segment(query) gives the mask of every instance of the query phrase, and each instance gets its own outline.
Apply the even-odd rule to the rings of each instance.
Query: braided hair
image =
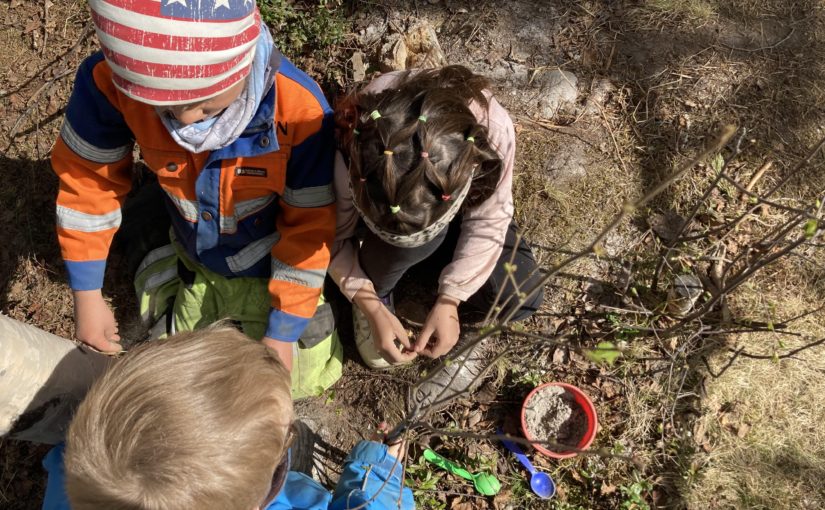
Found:
[[[473,100],[487,109],[488,101],[483,92],[488,85],[487,79],[474,74],[465,67],[454,65],[439,69],[405,73],[389,88],[377,93],[353,93],[340,102],[336,110],[341,148],[349,158],[349,171],[353,197],[360,211],[383,230],[403,235],[420,231],[439,219],[452,206],[451,202],[472,178],[470,190],[462,207],[477,205],[487,199],[493,192],[499,180],[503,162],[488,140],[488,129],[477,121],[469,107]]]

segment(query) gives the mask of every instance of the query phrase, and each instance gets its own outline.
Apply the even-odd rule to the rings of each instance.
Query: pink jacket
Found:
[[[442,270],[439,279],[439,293],[465,301],[485,283],[492,273],[501,254],[508,227],[513,215],[512,180],[515,156],[515,134],[512,121],[508,113],[489,92],[485,91],[490,106],[486,110],[474,101],[469,107],[480,123],[488,128],[489,140],[503,161],[502,175],[494,193],[482,203],[464,211],[459,240],[451,263]],[[334,183],[337,203],[337,226],[329,272],[347,298],[352,300],[359,289],[371,282],[360,266],[355,244],[348,242],[354,235],[359,216],[353,205],[348,180],[348,169],[340,152],[335,159]],[[392,85],[399,78],[400,72],[386,74],[372,81],[364,90],[378,92]]]

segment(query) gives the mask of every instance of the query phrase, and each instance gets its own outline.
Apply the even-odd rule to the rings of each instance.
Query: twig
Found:
[[[605,123],[605,125],[612,141],[617,157],[622,167],[624,173],[627,175],[628,173],[626,165],[621,153],[621,150],[614,135],[612,127],[609,122],[603,109],[600,105],[596,105]]]
[[[738,354],[744,357],[761,360],[773,360],[790,358],[801,352],[823,344],[825,344],[825,337],[822,338],[780,355],[770,355],[772,356],[753,354],[742,351]]]
[[[746,192],[751,192],[758,181],[763,177],[766,172],[772,168],[773,164],[772,160],[767,160],[756,172],[749,181],[745,188]],[[739,200],[745,201],[747,200],[747,196],[742,195]]]
[[[7,152],[14,143],[14,139],[17,134],[19,126],[34,108],[38,103],[36,100],[39,95],[53,86],[56,82],[65,77],[75,73],[73,69],[62,73],[48,80],[36,90],[28,100],[26,109],[21,113],[10,131],[9,138],[9,144],[6,148]]]
[[[44,18],[43,25],[43,44],[41,48],[41,56],[45,53],[46,48],[48,44],[48,34],[49,12],[49,5],[51,0],[43,0],[43,14]]]
[[[72,46],[60,55],[56,57],[15,88],[6,91],[0,95],[0,99],[9,96],[22,90],[26,87],[46,70],[59,61],[76,50],[82,43],[88,39],[94,31],[92,27],[92,22],[89,22],[84,28],[84,32]]]

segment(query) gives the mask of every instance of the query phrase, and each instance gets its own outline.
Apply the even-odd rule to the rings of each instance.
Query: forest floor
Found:
[[[765,235],[790,220],[790,206],[815,211],[825,192],[823,154],[814,154],[806,168],[797,167],[825,135],[825,3],[821,0],[638,0],[627,2],[546,0],[498,2],[452,0],[327,3],[321,12],[315,3],[261,2],[286,54],[320,81],[331,100],[377,72],[406,67],[461,63],[490,78],[496,97],[512,114],[518,137],[515,183],[516,218],[544,268],[553,268],[568,256],[584,250],[628,202],[636,201],[709,145],[723,125],[738,127],[734,141],[619,222],[601,242],[547,283],[545,307],[519,330],[503,334],[496,341],[503,355],[479,390],[432,417],[433,428],[483,435],[513,425],[522,399],[535,385],[552,380],[576,384],[593,399],[601,423],[591,455],[556,461],[531,453],[537,467],[552,474],[559,488],[555,500],[543,501],[531,496],[524,472],[496,442],[445,435],[423,438],[411,447],[406,477],[423,509],[547,508],[560,509],[814,509],[825,508],[825,347],[825,263],[821,222],[809,241],[750,276],[708,312],[680,327],[678,335],[662,338],[657,334],[680,321],[667,313],[665,284],[655,285],[660,263],[662,283],[683,272],[714,280],[714,268],[759,251]],[[73,337],[72,302],[54,232],[53,203],[57,184],[47,162],[79,62],[96,49],[84,1],[7,2],[0,5],[0,164],[0,222],[4,229],[0,257],[0,312],[63,337]],[[297,404],[299,411],[335,460],[382,422],[401,419],[407,390],[420,377],[421,365],[379,375],[366,370],[349,346],[344,378],[324,396]],[[40,509],[44,479],[40,462],[48,447],[0,439],[0,509]],[[425,444],[473,469],[496,472],[504,488],[494,499],[477,496],[466,482],[435,471],[418,457]],[[141,337],[131,285],[114,250],[105,287],[126,336]],[[772,200],[740,221],[732,220],[753,204],[730,182],[710,186],[723,169],[741,186]],[[420,322],[428,296],[402,296],[399,309],[410,323]],[[622,356],[612,365],[587,356],[588,349],[605,340],[618,347]],[[695,240],[673,243],[684,218]],[[340,330],[346,340],[350,325],[343,312]],[[547,342],[524,342],[524,331]]]

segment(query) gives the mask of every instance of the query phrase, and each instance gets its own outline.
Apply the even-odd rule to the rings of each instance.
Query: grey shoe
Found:
[[[363,361],[369,368],[381,370],[390,368],[392,365],[383,358],[376,348],[374,342],[371,328],[368,320],[366,316],[354,302],[352,306],[354,334],[356,345],[359,353]]]
[[[463,394],[469,394],[480,386],[483,379],[482,374],[489,365],[489,352],[490,338],[485,338],[471,347],[466,346],[476,341],[476,335],[471,335],[460,339],[457,345],[447,357],[445,363],[434,371],[420,383],[413,391],[410,410],[418,408],[421,412],[428,408],[434,410],[444,406],[454,398]]]
[[[363,312],[353,302],[353,320],[355,341],[360,355],[367,366],[373,369],[383,370],[406,363],[391,364],[383,358],[376,348],[370,326],[369,321]],[[386,297],[380,299],[390,312],[395,314],[395,308],[392,292]],[[396,346],[401,350],[403,346],[396,339]]]

